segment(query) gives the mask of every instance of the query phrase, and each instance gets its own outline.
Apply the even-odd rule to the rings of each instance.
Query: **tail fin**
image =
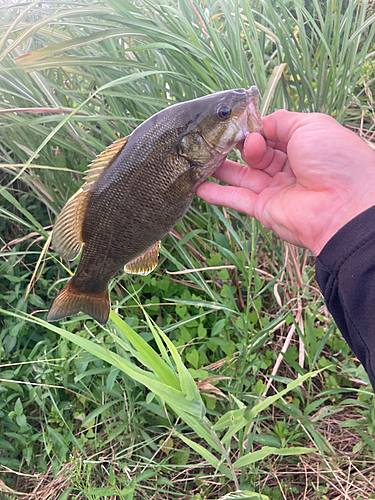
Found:
[[[74,315],[81,311],[89,315],[103,326],[107,322],[110,310],[110,303],[108,289],[100,293],[83,293],[76,289],[71,278],[61,291],[54,301],[49,311],[46,319],[50,322],[54,321],[58,321],[66,317]]]

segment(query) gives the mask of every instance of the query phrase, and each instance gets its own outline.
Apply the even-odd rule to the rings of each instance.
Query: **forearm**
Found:
[[[359,215],[349,222],[329,240],[317,258],[316,263],[316,276],[326,301],[327,306],[340,330],[349,345],[364,367],[375,389],[375,207],[372,207]]]

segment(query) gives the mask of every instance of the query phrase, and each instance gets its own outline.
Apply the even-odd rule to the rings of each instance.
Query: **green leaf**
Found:
[[[87,495],[91,495],[95,497],[113,496],[117,494],[117,489],[116,489],[112,487],[100,487],[98,488],[89,488],[86,493]]]
[[[17,400],[14,407],[14,411],[17,416],[21,416],[23,413],[23,406],[20,398],[17,398]]]
[[[222,497],[218,500],[270,500],[269,496],[254,492],[244,490],[244,491],[239,490],[237,491],[228,493],[228,494],[223,497]]]
[[[244,409],[236,410],[230,414],[230,418],[225,415],[219,419],[217,423],[213,426],[213,430],[218,430],[226,427],[230,427],[222,440],[223,444],[227,442],[236,433],[242,428],[246,426],[252,422],[256,415],[265,409],[292,390],[299,386],[303,382],[319,373],[324,369],[307,373],[289,384],[288,384],[286,388],[275,395],[267,397],[263,402],[259,403],[245,413],[244,414]]]
[[[189,459],[190,455],[190,453],[188,449],[179,449],[173,456],[171,462],[172,460],[172,463],[179,466],[186,465]]]
[[[232,474],[229,469],[205,448],[199,444],[191,440],[182,434],[177,432],[174,433],[189,446],[198,453],[202,456],[202,458],[212,465],[216,469],[217,469],[229,479],[233,479]]]
[[[186,397],[183,392],[172,387],[162,382],[155,375],[140,368],[126,359],[100,345],[95,341],[90,341],[46,322],[33,316],[27,315],[23,316],[0,309],[0,311],[7,315],[24,319],[41,326],[58,334],[77,345],[87,350],[88,352],[120,369],[133,379],[143,384],[160,397],[178,413],[183,412],[193,415],[199,418],[203,416],[205,409],[200,397],[193,379],[187,369],[183,366],[183,371],[186,379],[190,378],[194,385],[194,389],[189,389]],[[178,357],[176,349],[162,331],[161,333],[171,345]],[[198,394],[198,398],[193,398],[194,393]]]
[[[197,350],[195,348],[193,351],[186,354],[186,358],[189,363],[193,365],[196,369],[198,368],[199,360],[199,354]]]
[[[32,223],[34,227],[40,230],[41,234],[42,234],[47,237],[48,236],[46,232],[42,227],[38,221],[34,218],[30,212],[26,209],[10,194],[8,190],[4,189],[5,190],[0,190],[0,194],[18,210]],[[24,223],[23,220],[22,223]]]
[[[153,324],[151,320],[145,311],[144,312],[149,326],[156,340],[160,336],[163,340],[168,348],[176,364],[177,369],[179,376],[182,391],[185,394],[188,401],[201,401],[200,395],[195,382],[193,378],[188,370],[184,365],[180,356],[176,348],[169,338],[165,334],[156,324]],[[202,404],[202,411],[203,409],[203,402]]]
[[[60,495],[57,500],[67,500],[69,499],[69,495],[71,492],[73,488],[71,487],[70,486],[67,490],[60,494]]]
[[[233,464],[234,467],[237,468],[243,467],[262,460],[271,454],[279,456],[285,456],[298,455],[310,453],[318,451],[316,449],[300,447],[283,448],[279,448],[264,446],[260,450],[244,455]]]
[[[43,141],[33,154],[31,155],[18,174],[13,178],[12,182],[18,179],[35,158],[39,155],[38,154],[44,147],[66,123],[92,99],[96,94],[114,86],[125,83],[129,83],[147,76],[153,75],[157,73],[166,73],[166,72],[155,70],[151,70],[137,73],[118,78],[101,86],[101,87],[94,91],[92,95],[83,102],[69,115],[60,122],[48,135]],[[0,188],[0,192],[4,197],[3,191],[5,191],[7,186],[3,186],[5,187]]]
[[[82,427],[84,428],[97,417],[107,410],[108,409],[112,407],[113,405],[118,404],[122,401],[120,400],[115,400],[99,406],[87,415],[82,422]]]
[[[180,390],[180,385],[176,377],[176,375],[173,371],[160,357],[145,340],[133,330],[115,313],[111,310],[110,317],[112,320],[121,330],[135,348],[134,355],[141,354],[143,363],[155,373],[165,384]],[[121,340],[117,337],[113,335],[114,340],[118,342]]]
[[[51,427],[47,425],[47,431],[52,443],[56,448],[61,453],[64,455],[67,451],[68,449],[64,442],[62,437],[60,433]]]

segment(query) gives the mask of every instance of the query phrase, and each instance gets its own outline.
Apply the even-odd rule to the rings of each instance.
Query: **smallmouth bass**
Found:
[[[75,260],[83,246],[82,256],[75,274],[63,288],[54,301],[47,315],[47,321],[57,321],[82,311],[103,325],[107,322],[110,309],[108,283],[122,266],[126,272],[146,275],[157,266],[160,241],[185,214],[193,198],[196,188],[220,166],[229,152],[251,132],[260,131],[262,127],[258,106],[259,94],[257,87],[249,88],[223,91],[189,101],[173,105],[153,115],[132,132],[130,136],[118,140],[111,145],[92,162],[85,178],[86,182],[66,204],[56,221],[52,235],[52,245],[56,252],[68,260]]]

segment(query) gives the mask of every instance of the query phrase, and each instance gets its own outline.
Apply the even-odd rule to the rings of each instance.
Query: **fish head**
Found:
[[[196,165],[210,169],[217,168],[231,150],[240,142],[244,140],[249,133],[263,130],[258,106],[259,100],[259,90],[254,86],[249,89],[241,89],[222,91],[196,100],[190,112],[193,117],[180,137],[178,147],[180,153]]]

